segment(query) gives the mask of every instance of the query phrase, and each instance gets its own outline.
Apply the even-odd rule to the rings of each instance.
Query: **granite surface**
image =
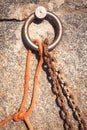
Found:
[[[22,34],[22,29],[26,18],[34,11],[37,6],[42,5],[46,7],[49,11],[55,12],[61,21],[63,28],[63,33],[62,38],[60,42],[57,47],[53,50],[53,54],[56,58],[58,63],[61,67],[67,79],[70,88],[71,88],[75,98],[76,102],[79,107],[86,122],[87,122],[87,1],[85,0],[47,0],[30,0],[32,1],[27,0],[23,1],[24,0],[18,0],[14,1],[10,0],[1,0],[0,3],[0,121],[4,119],[8,116],[13,114],[18,111],[22,100],[23,95],[24,79],[26,60],[27,50],[23,41]],[[51,87],[50,83],[48,82],[46,72],[42,69],[39,76],[39,80],[37,96],[36,104],[34,110],[29,118],[33,126],[34,130],[63,130],[63,123],[59,115],[59,109],[55,102],[55,95],[52,94]],[[37,38],[43,39],[48,36],[50,42],[54,37],[54,31],[51,25],[47,21],[43,21],[39,26],[34,23],[30,26],[30,34],[32,38],[39,37]],[[32,55],[31,62],[31,66],[30,87],[28,99],[26,109],[30,103],[32,94],[33,84],[33,77],[35,73],[35,69],[37,62],[35,55]],[[17,122],[11,121],[1,128],[1,130],[27,130],[26,126],[23,121]],[[69,111],[70,115],[70,119],[73,123],[75,128],[73,129],[77,130],[77,122],[73,119],[70,109]]]

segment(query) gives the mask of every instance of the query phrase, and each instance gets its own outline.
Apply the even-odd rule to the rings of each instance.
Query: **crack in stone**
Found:
[[[27,18],[20,19],[14,18],[0,18],[0,22],[21,22],[26,21]],[[79,9],[81,8],[77,9],[74,9],[72,15],[74,13],[78,14],[79,13],[87,13],[87,7],[85,8]],[[64,5],[65,5],[65,4],[64,3]],[[64,9],[64,6],[63,7]],[[67,6],[66,5],[66,7],[67,7]]]
[[[6,18],[2,18],[4,19],[0,19],[0,22],[12,22],[10,21],[14,22],[12,21],[17,22],[22,22],[26,20],[27,18],[22,19],[22,20],[14,18],[8,18],[10,19]]]

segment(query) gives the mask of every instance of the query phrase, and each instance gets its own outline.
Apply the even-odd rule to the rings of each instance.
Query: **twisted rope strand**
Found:
[[[5,125],[5,124],[13,119],[13,116],[10,116],[8,117],[2,121],[0,123],[0,128]]]
[[[26,112],[24,110],[26,103],[28,95],[29,85],[29,79],[30,73],[29,75],[30,69],[30,57],[32,52],[31,51],[31,50],[28,51],[26,65],[25,79],[24,94],[23,98],[19,111],[13,115],[8,117],[2,121],[0,123],[0,128],[8,122],[12,120],[17,121],[21,120],[25,121],[27,125],[30,130],[33,130],[33,128],[28,118],[28,117],[31,113],[33,111],[36,99],[36,95],[38,82],[38,77],[43,61],[43,56],[42,58],[43,54],[43,51],[42,42],[37,39],[33,40],[33,42],[37,43],[39,49],[39,53],[40,57],[39,62],[37,66],[34,78],[34,83],[33,92],[31,104],[29,108]]]
[[[26,66],[25,77],[25,83],[24,90],[24,94],[21,106],[20,107],[19,111],[22,111],[20,112],[24,111],[24,108],[27,100],[29,87],[29,82],[30,76],[29,72],[30,68],[30,57],[32,52],[30,51],[32,50],[29,50],[27,56]]]
[[[38,84],[37,86],[38,82],[38,76],[43,62],[43,50],[42,43],[40,41],[39,42],[37,38],[36,40],[35,38],[34,43],[37,43],[39,47],[39,53],[40,57],[38,65],[36,69],[34,80],[34,87],[33,92],[32,101],[29,109],[27,110],[26,115],[32,114],[31,113],[33,110],[35,104],[36,98],[37,88]]]

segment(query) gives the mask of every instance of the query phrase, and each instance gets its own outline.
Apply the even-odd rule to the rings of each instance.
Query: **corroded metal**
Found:
[[[55,67],[56,62],[55,61],[55,60],[48,50],[48,48],[47,50],[49,44],[47,38],[44,43],[44,60],[47,65],[47,68],[51,78],[53,92],[56,96],[56,102],[57,104],[60,108],[60,116],[61,118],[64,122],[64,126],[65,130],[74,130],[74,128],[73,124],[69,121],[69,117],[67,116],[69,116],[68,111],[65,106],[66,106],[65,103],[64,96],[66,97],[68,105],[71,109],[73,114],[74,119],[78,122],[78,129],[81,130],[87,130],[87,125],[85,121],[82,116],[81,112],[78,106],[76,105],[74,97],[70,91],[66,82],[64,79],[64,75],[63,75],[62,71],[61,71],[59,66]]]

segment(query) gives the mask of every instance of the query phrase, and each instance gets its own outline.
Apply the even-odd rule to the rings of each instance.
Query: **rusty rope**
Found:
[[[37,66],[34,79],[34,83],[33,92],[31,104],[27,111],[24,110],[26,103],[28,95],[29,85],[29,81],[30,73],[29,75],[30,71],[30,57],[32,52],[33,51],[29,50],[27,56],[26,65],[25,80],[24,90],[24,94],[23,98],[22,103],[18,112],[13,115],[8,117],[2,121],[0,123],[0,128],[4,125],[11,120],[18,121],[22,120],[26,122],[27,125],[30,130],[33,130],[33,128],[28,118],[28,117],[31,113],[33,111],[36,99],[36,95],[38,82],[38,77],[43,61],[43,56],[42,58],[43,53],[42,42],[37,39],[33,40],[33,42],[37,44],[39,49],[39,53],[40,57],[39,62]]]

